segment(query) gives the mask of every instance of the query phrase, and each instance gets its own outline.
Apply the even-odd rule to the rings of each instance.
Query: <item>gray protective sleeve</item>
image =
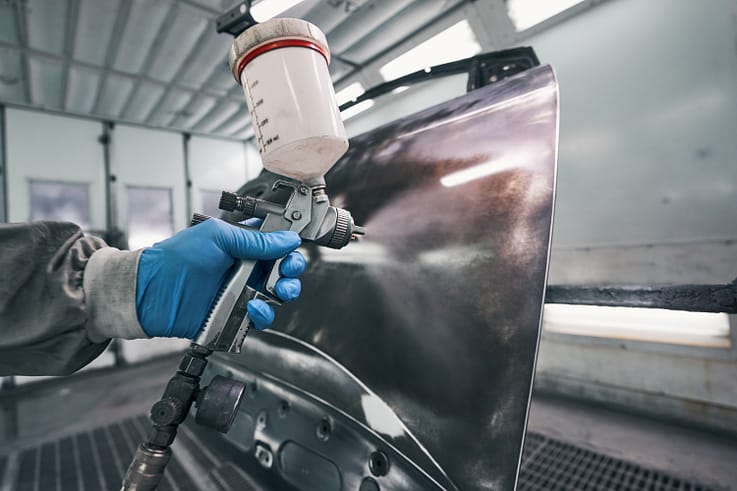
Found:
[[[37,222],[29,224],[0,224],[0,375],[58,375],[71,373],[89,363],[103,351],[111,338],[147,338],[138,322],[135,307],[136,270],[140,251],[130,252],[110,248],[99,238],[87,236],[73,223]]]

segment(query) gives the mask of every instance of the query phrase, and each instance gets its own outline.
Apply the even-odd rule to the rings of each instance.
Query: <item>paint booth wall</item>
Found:
[[[737,277],[737,47],[737,2],[729,0],[702,2],[659,0],[610,0],[523,41],[535,48],[541,60],[553,64],[559,76],[561,117],[558,187],[550,277],[550,284],[581,284],[728,283]],[[571,395],[670,418],[737,432],[737,323],[732,319],[732,348],[675,347],[663,344],[544,334],[539,353],[536,389],[553,393]]]
[[[248,162],[246,148],[242,142],[202,137],[186,138],[180,133],[117,124],[110,131],[109,161],[110,189],[109,201],[106,192],[105,150],[99,139],[104,130],[100,121],[54,115],[35,111],[5,108],[5,119],[8,221],[17,222],[45,219],[72,221],[82,226],[86,231],[97,234],[105,232],[109,206],[113,226],[121,230],[131,249],[142,247],[169,236],[187,226],[192,212],[216,213],[220,191],[236,189],[249,178],[257,174],[256,162]],[[130,363],[187,346],[187,341],[154,340],[146,342],[121,341],[121,352]],[[112,364],[112,356],[105,355],[96,365]]]

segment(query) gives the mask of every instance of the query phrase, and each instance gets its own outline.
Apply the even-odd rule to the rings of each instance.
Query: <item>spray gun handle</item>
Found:
[[[250,327],[250,321],[247,310],[247,303],[253,299],[260,299],[275,306],[283,304],[274,291],[279,275],[279,266],[282,260],[270,261],[238,260],[234,271],[218,293],[213,303],[203,326],[194,342],[199,345],[214,351],[222,351],[234,353],[240,353],[244,341]],[[196,225],[212,217],[195,213],[191,225]],[[239,224],[233,224],[245,229],[254,230],[254,228]]]

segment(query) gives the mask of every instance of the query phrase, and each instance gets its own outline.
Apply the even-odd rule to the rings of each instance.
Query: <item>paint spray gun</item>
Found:
[[[348,142],[336,102],[328,69],[330,54],[324,34],[314,24],[298,19],[273,19],[249,28],[236,38],[230,50],[229,63],[234,76],[242,86],[246,97],[259,150],[265,168],[278,176],[272,184],[272,190],[289,190],[289,197],[285,205],[248,196],[242,197],[226,192],[221,195],[220,208],[231,213],[239,213],[241,219],[262,218],[261,231],[291,230],[299,234],[303,240],[339,250],[365,231],[356,225],[348,211],[330,205],[323,176],[347,150]],[[252,261],[241,261],[229,284],[220,294],[205,325],[194,343],[214,350],[239,353],[248,328],[246,302],[253,298],[260,298],[269,302],[280,303],[274,291],[278,273],[278,261],[264,273]],[[193,225],[209,217],[195,214]]]
[[[240,219],[261,218],[260,231],[292,230],[300,235],[303,240],[339,250],[366,230],[355,225],[350,212],[330,205],[323,176],[347,150],[348,143],[328,70],[330,55],[325,35],[314,24],[298,19],[272,19],[248,28],[235,39],[229,54],[230,68],[245,93],[260,154],[265,168],[276,175],[271,184],[272,191],[287,191],[288,199],[281,203],[224,192],[220,202],[220,209],[237,214]],[[215,351],[240,353],[250,324],[246,307],[248,300],[258,298],[273,304],[281,304],[274,290],[278,278],[279,260],[272,263],[240,260],[227,283],[218,294],[202,329],[185,355],[175,376],[169,381],[162,397],[151,409],[153,429],[147,441],[139,446],[125,476],[121,490],[153,490],[158,486],[171,455],[171,448],[179,425],[185,420],[192,405],[197,405],[196,422],[225,433],[232,424],[245,392],[245,384],[218,375],[203,389],[198,385],[207,363],[207,357]],[[192,221],[193,226],[211,217],[195,214]]]

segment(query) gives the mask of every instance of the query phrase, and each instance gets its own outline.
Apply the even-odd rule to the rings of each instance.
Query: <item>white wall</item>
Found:
[[[592,246],[645,244],[737,238],[737,220],[733,220],[737,201],[737,81],[737,55],[735,48],[737,2],[730,0],[695,2],[688,0],[610,0],[522,42],[533,46],[542,62],[555,66],[561,87],[561,128],[557,202],[554,243],[557,248]]]
[[[3,222],[7,221],[6,208],[6,187],[5,148],[5,140],[6,136],[5,131],[5,108],[0,105],[0,222]]]
[[[558,73],[561,95],[561,123],[558,186],[550,283],[727,283],[737,276],[737,125],[737,54],[735,50],[737,3],[733,0],[694,2],[686,0],[610,0],[519,43],[533,46],[542,62],[552,64]],[[540,346],[536,380],[537,390],[576,396],[734,431],[737,426],[737,346],[730,349],[679,348],[645,343],[545,334]],[[737,342],[733,324],[732,344]]]
[[[184,165],[184,150],[182,136],[176,133],[121,125],[117,125],[113,131],[110,154],[111,162],[111,173],[117,177],[114,186],[117,225],[125,230],[128,222],[127,211],[128,207],[126,186],[144,186],[172,189],[172,204],[174,231],[180,231],[190,224],[187,214],[185,194],[186,184]]]
[[[104,159],[103,148],[97,139],[102,133],[102,123],[82,119],[45,114],[37,112],[6,108],[6,173],[8,196],[8,222],[28,222],[31,216],[29,184],[31,180],[89,183],[90,219],[92,229],[103,231],[106,227],[106,211],[104,189]],[[90,365],[90,369],[113,365],[113,355],[107,350]],[[20,384],[42,380],[49,377],[17,377],[15,383]]]
[[[102,131],[101,123],[74,118],[58,116],[6,108],[8,220],[12,222],[27,222],[31,216],[29,185],[31,179],[89,183],[90,211],[92,229],[105,230],[104,165],[102,145],[97,140]]]
[[[7,108],[6,113],[8,199],[9,220],[24,222],[30,218],[29,179],[68,181],[89,183],[92,229],[105,230],[104,159],[103,146],[97,141],[103,129],[101,122],[60,116],[35,111]],[[110,159],[111,173],[117,179],[111,184],[115,225],[126,231],[128,221],[126,185],[171,189],[174,231],[188,227],[190,218],[186,205],[187,192],[184,159],[184,142],[182,134],[117,124],[111,132]],[[192,203],[195,209],[198,203],[200,188],[218,190],[236,189],[260,171],[260,160],[254,148],[250,150],[241,142],[199,137],[192,137],[189,142],[190,176],[192,183]],[[185,348],[190,343],[185,340],[156,339],[121,343],[121,351],[126,362],[135,362]],[[92,365],[97,366],[111,365],[112,357],[108,351]],[[33,376],[19,382],[39,380]]]
[[[228,141],[201,137],[192,137],[188,144],[188,162],[190,179],[192,183],[191,191],[192,211],[201,212],[205,210],[202,201],[202,191],[206,191],[219,193],[224,190],[231,191],[237,190],[247,179],[246,148],[241,142]]]
[[[258,149],[253,141],[249,141],[244,144],[247,169],[247,181],[257,177],[263,168],[262,161],[258,151]]]

